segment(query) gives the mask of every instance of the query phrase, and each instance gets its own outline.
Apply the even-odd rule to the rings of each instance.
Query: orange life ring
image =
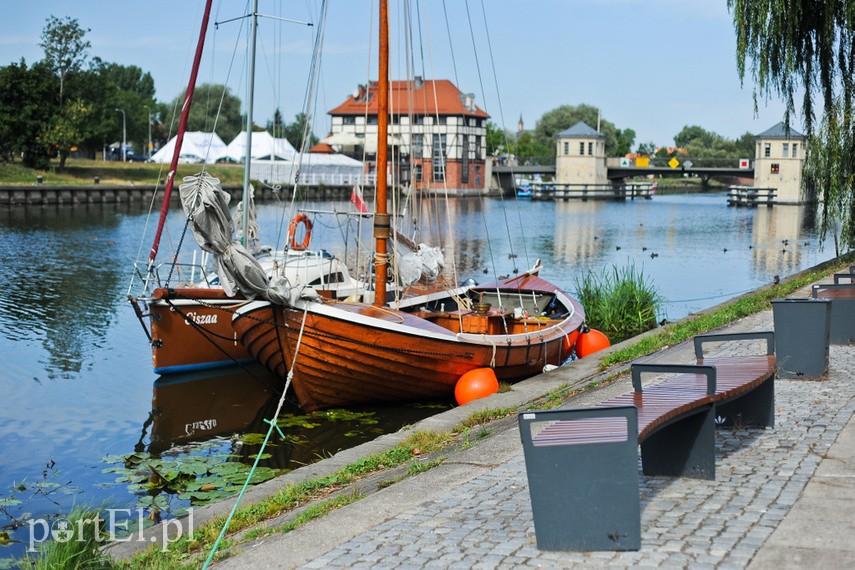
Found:
[[[292,218],[289,228],[288,236],[290,248],[296,250],[305,250],[310,244],[313,225],[311,221],[306,213],[299,213]],[[303,224],[305,233],[302,243],[298,244],[296,241],[296,236],[297,226],[302,223]]]

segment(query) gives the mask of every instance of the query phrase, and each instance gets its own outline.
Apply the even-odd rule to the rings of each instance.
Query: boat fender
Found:
[[[598,330],[585,326],[581,331],[575,345],[575,350],[578,357],[583,358],[606,348],[610,347],[610,342],[606,335]]]
[[[499,386],[495,371],[491,368],[477,368],[463,374],[456,383],[454,393],[458,405],[463,405],[477,399],[483,398],[498,392]]]
[[[288,234],[288,238],[291,249],[299,251],[307,249],[310,243],[313,224],[306,213],[299,213],[291,219]],[[296,238],[297,228],[299,224],[303,224],[305,232],[303,241],[298,244]]]

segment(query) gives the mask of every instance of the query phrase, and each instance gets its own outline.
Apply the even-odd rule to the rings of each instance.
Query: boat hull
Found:
[[[172,374],[214,368],[252,361],[252,356],[238,340],[231,323],[235,310],[247,302],[244,298],[229,298],[222,289],[185,288],[181,289],[158,289],[148,303],[152,341],[152,360],[154,372],[158,374]]]
[[[577,304],[572,316],[541,326],[537,319],[528,319],[527,332],[515,334],[490,334],[491,317],[507,318],[507,314],[467,314],[468,320],[457,318],[464,330],[453,331],[411,313],[353,303],[308,302],[301,308],[254,301],[238,311],[232,323],[239,339],[262,365],[283,378],[293,366],[292,386],[301,405],[308,410],[376,402],[392,402],[451,397],[457,380],[465,373],[476,368],[492,367],[500,381],[517,381],[541,372],[546,364],[558,365],[567,359],[585,314]],[[466,332],[467,322],[476,327],[483,326],[482,332]]]

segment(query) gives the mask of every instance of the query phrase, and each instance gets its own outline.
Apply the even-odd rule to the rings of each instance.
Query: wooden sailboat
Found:
[[[476,368],[492,368],[499,380],[515,381],[537,374],[546,364],[559,365],[568,358],[584,320],[584,311],[577,301],[537,275],[538,268],[516,277],[481,286],[463,286],[407,299],[389,306],[386,292],[390,215],[387,210],[388,106],[388,9],[386,0],[380,0],[380,53],[378,99],[377,205],[374,217],[375,257],[374,303],[329,300],[310,295],[293,295],[289,302],[253,301],[237,309],[232,323],[240,341],[261,364],[281,377],[293,372],[292,384],[300,404],[308,410],[380,401],[399,401],[451,396],[459,377]]]
[[[167,177],[158,224],[142,280],[144,292],[138,296],[129,294],[128,298],[148,337],[151,347],[153,369],[156,374],[173,374],[221,367],[252,361],[252,357],[238,341],[231,324],[231,318],[235,310],[248,301],[242,292],[224,289],[217,274],[205,275],[204,262],[191,268],[183,267],[192,277],[177,284],[168,283],[174,273],[180,273],[182,269],[176,255],[169,267],[169,277],[162,281],[157,272],[156,260],[174,186],[175,177],[192,102],[208,25],[212,1],[207,0],[193,64],[182,107],[173,155]],[[265,273],[270,276],[275,271],[293,283],[319,284],[329,297],[347,296],[360,287],[343,262],[324,253],[298,247],[278,252],[266,252],[259,261]],[[250,17],[249,92],[247,99],[247,119],[244,162],[243,201],[241,228],[251,228],[255,222],[248,217],[251,209],[250,165],[252,156],[253,87],[255,82],[255,42],[258,13],[256,0]],[[245,246],[250,247],[246,241],[251,232],[243,232]]]

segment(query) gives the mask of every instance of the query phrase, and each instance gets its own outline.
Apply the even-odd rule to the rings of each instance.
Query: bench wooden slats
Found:
[[[519,419],[527,469],[538,547],[547,550],[632,550],[640,548],[640,506],[626,503],[638,497],[637,455],[640,444],[643,472],[647,475],[684,476],[711,479],[715,478],[715,451],[714,424],[774,426],[774,378],[776,371],[773,333],[702,334],[694,339],[697,365],[634,364],[632,370],[634,391],[586,408],[521,413]],[[704,357],[704,343],[766,340],[766,355]],[[641,384],[641,373],[670,374],[666,379],[648,386]],[[566,516],[559,521],[553,512],[550,516],[539,515],[538,510],[566,511]],[[568,478],[558,487],[549,479]],[[532,426],[537,422],[542,422],[537,433]]]

